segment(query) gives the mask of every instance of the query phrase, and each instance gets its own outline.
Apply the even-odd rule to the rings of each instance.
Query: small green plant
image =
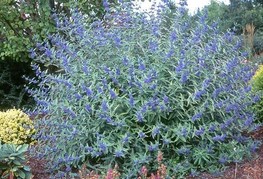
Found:
[[[34,143],[34,139],[32,139],[32,135],[36,132],[35,131],[32,120],[30,120],[29,116],[20,110],[18,109],[11,109],[4,112],[0,112],[0,141],[4,143],[21,144],[25,144]]]
[[[263,65],[260,65],[258,68],[258,69],[252,79],[253,81],[253,89],[256,91],[263,91]]]
[[[12,175],[18,178],[27,179],[29,179],[31,176],[30,168],[24,164],[26,160],[25,157],[25,152],[26,154],[28,148],[28,144],[19,145],[11,144],[5,144],[1,145],[0,143],[0,177],[2,178],[6,178],[10,175]]]
[[[254,105],[254,109],[255,109],[257,114],[257,118],[261,121],[263,121],[263,65],[260,65],[258,68],[258,69],[252,79],[252,85],[254,92],[255,92],[259,93],[261,97],[258,102]]]

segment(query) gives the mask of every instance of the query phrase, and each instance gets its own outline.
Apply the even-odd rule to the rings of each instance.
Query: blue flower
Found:
[[[125,134],[125,135],[122,140],[123,143],[125,144],[129,142],[130,135],[129,134]]]
[[[53,57],[52,56],[52,53],[50,49],[48,48],[46,48],[45,53],[45,55],[49,58]]]
[[[228,160],[226,156],[221,156],[218,161],[219,161],[220,164],[224,164],[227,163]]]
[[[110,74],[111,70],[106,66],[104,66],[104,69],[103,69],[106,74]]]
[[[114,153],[116,157],[123,157],[124,155],[124,154],[123,150],[116,150],[118,151],[114,151],[116,152]]]
[[[111,89],[110,89],[109,93],[110,91],[110,95],[111,99],[116,99],[117,97],[116,93]]]
[[[143,139],[144,138],[146,137],[145,133],[141,131],[140,131],[138,135],[139,135],[139,137]]]
[[[178,154],[182,155],[186,155],[190,154],[190,149],[183,147],[182,148],[177,150]]]
[[[194,99],[196,100],[198,100],[203,96],[201,95],[205,94],[205,90],[199,90],[201,91],[197,91],[194,95]]]
[[[141,113],[146,113],[147,109],[148,109],[147,105],[143,105],[141,109]]]
[[[146,68],[145,64],[141,63],[143,62],[141,61],[140,60],[138,69],[142,71],[144,71]]]
[[[260,97],[259,95],[255,95],[252,100],[253,100],[254,104],[255,103],[259,102],[261,98]]]
[[[136,117],[138,122],[143,122],[143,114],[140,112],[136,112]]]
[[[107,149],[107,145],[103,142],[100,141],[98,144],[98,146],[99,150],[103,153],[105,153]]]
[[[48,107],[49,105],[50,104],[46,101],[42,100],[36,100],[38,106],[39,105],[40,105],[44,107]]]
[[[192,115],[192,120],[193,122],[201,118],[202,117],[202,113],[200,112],[198,113],[193,116]]]
[[[120,47],[122,43],[121,44],[121,39],[120,38],[116,36],[115,38],[114,36],[114,42],[117,47]]]
[[[103,99],[101,106],[101,108],[103,112],[107,112],[108,110],[108,106],[106,101],[104,100]]]
[[[205,130],[202,126],[201,129],[195,131],[195,135],[198,136],[203,135],[205,131]]]
[[[82,71],[87,75],[89,74],[89,70],[87,64],[85,62],[82,67]]]
[[[103,0],[103,6],[106,11],[109,11],[110,10],[110,6],[109,5],[108,0]]]
[[[157,88],[157,84],[154,84],[150,86],[151,91],[152,90],[155,90]]]
[[[129,93],[129,105],[132,107],[134,107],[134,99],[131,93]]]
[[[128,58],[126,57],[124,57],[122,61],[125,66],[127,66],[129,62]]]
[[[181,136],[186,137],[188,133],[187,129],[186,128],[182,128],[181,132],[180,133]]]
[[[113,122],[112,118],[110,116],[106,116],[105,119],[108,124],[112,124]]]
[[[152,27],[152,32],[154,36],[159,36],[159,31],[158,33],[159,29],[159,28],[155,23]]]
[[[202,88],[205,89],[208,87],[211,81],[211,79],[205,79],[202,84]]]
[[[239,135],[234,135],[233,137],[237,142],[242,143],[247,141],[248,139],[249,138]]]
[[[217,43],[218,42],[214,41],[210,43],[210,49],[209,47],[210,51],[215,52],[216,52],[218,48]]]
[[[244,91],[247,93],[251,91],[252,89],[252,87],[250,86],[246,86],[245,88],[244,86]]]
[[[233,111],[239,111],[240,109],[240,108],[239,104],[229,104],[226,108],[226,112],[229,113]]]
[[[241,56],[245,58],[249,56],[249,53],[245,51],[246,52],[242,52],[241,55]]]
[[[230,118],[226,120],[224,124],[227,126],[230,126],[234,120],[233,118]]]
[[[108,85],[107,79],[105,78],[102,79],[103,88],[106,89],[107,89]]]
[[[151,152],[159,150],[158,149],[158,144],[150,144],[152,145],[148,145],[148,150]]]
[[[188,6],[187,1],[185,0],[180,0],[179,4],[181,7],[186,6]]]
[[[74,111],[69,108],[63,108],[63,111],[68,114],[73,118],[75,118],[77,116]]]
[[[31,66],[35,72],[35,73],[37,77],[41,77],[42,75],[42,73],[40,69],[39,65],[35,64],[32,64]]]
[[[32,49],[30,49],[29,53],[30,51],[30,58],[33,59],[37,56],[36,52]]]
[[[158,43],[155,41],[150,41],[149,43],[149,47],[150,51],[154,52],[158,50]]]
[[[165,138],[163,140],[162,138],[163,142],[164,145],[169,145],[171,141],[169,139]]]
[[[99,86],[97,86],[97,92],[99,93],[103,93],[103,89]]]
[[[169,98],[165,95],[164,94],[163,101],[166,106],[169,102]]]
[[[242,41],[240,40],[238,40],[233,48],[234,51],[238,51],[242,46]]]
[[[85,151],[90,153],[94,151],[94,149],[92,147],[88,146],[86,146],[85,149]]]
[[[225,140],[226,136],[227,135],[223,134],[221,135],[217,135],[211,139],[214,141],[219,142],[223,142]]]
[[[219,95],[221,91],[222,93],[223,89],[222,88],[218,88],[214,90],[212,96],[213,98],[217,98]]]
[[[254,153],[259,146],[261,144],[258,142],[253,142],[250,146],[249,148],[252,153]]]
[[[254,117],[253,116],[249,116],[249,118],[248,116],[244,123],[244,126],[248,127],[253,123],[254,119]]]
[[[129,75],[132,80],[134,77],[134,73],[135,75],[134,71],[134,67],[132,66],[130,66],[129,69]]]
[[[234,58],[227,63],[226,66],[227,71],[230,72],[238,65],[238,60],[236,57]]]
[[[121,75],[121,72],[119,68],[116,69],[116,74],[117,76]]]
[[[183,74],[181,76],[180,82],[183,84],[188,80],[189,76],[189,72],[183,72]]]
[[[144,80],[144,83],[148,84],[152,82],[152,78],[149,74]]]
[[[178,64],[175,69],[176,72],[178,73],[182,71],[186,66],[186,65],[184,61],[185,60],[181,58],[178,62]]]
[[[86,95],[90,97],[93,95],[93,91],[89,88],[86,88]]]
[[[175,31],[172,31],[170,35],[170,41],[173,42],[177,40],[177,35]]]
[[[158,127],[154,127],[152,131],[152,136],[153,138],[160,133],[160,127],[156,126]]]
[[[166,54],[166,58],[171,58],[174,53],[174,50],[170,49],[168,53]]]
[[[77,100],[78,102],[82,97],[78,92],[77,94],[76,92],[75,97]]]

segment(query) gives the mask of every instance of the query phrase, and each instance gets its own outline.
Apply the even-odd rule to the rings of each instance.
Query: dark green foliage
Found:
[[[105,13],[105,10],[103,6],[103,0],[81,0],[77,1],[71,0],[26,0],[28,1],[20,0],[2,0],[0,3],[0,28],[3,29],[0,33],[0,58],[4,60],[7,56],[9,60],[24,61],[31,61],[28,57],[28,51],[32,48],[35,43],[34,39],[42,40],[46,38],[48,33],[49,35],[55,31],[55,25],[52,16],[53,13],[65,13],[70,18],[70,8],[74,7],[78,7],[82,12],[89,16],[91,21],[96,18],[102,18]],[[117,4],[116,0],[111,1]]]
[[[217,21],[219,22],[220,28],[223,32],[230,28],[236,32],[237,34],[241,34],[243,33],[243,29],[246,24],[250,24],[253,23],[256,28],[256,30],[261,29],[263,26],[262,16],[263,7],[259,5],[253,1],[249,0],[231,0],[229,5],[226,5],[222,3],[220,3],[214,0],[212,0],[210,5],[205,6],[205,8],[201,11],[207,10],[208,12],[208,19],[210,22]]]
[[[32,70],[30,67],[30,63],[21,62],[17,62],[10,60],[3,60],[5,61],[0,61],[0,109],[7,109],[15,107],[18,108],[32,104],[32,99],[26,93],[24,88],[25,80],[23,79],[23,75],[29,76],[33,76]]]
[[[253,51],[255,55],[260,55],[262,56],[263,54],[262,55],[263,49],[263,31],[259,30],[255,33],[254,38],[254,45],[253,49],[254,47]],[[261,62],[260,64],[263,64],[263,62],[261,58]],[[256,59],[259,60],[260,60],[260,59]],[[262,58],[263,58],[263,57],[260,57]]]

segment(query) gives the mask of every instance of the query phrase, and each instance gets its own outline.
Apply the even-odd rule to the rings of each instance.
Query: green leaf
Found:
[[[14,160],[13,163],[18,166],[21,166],[21,162],[17,161],[19,160]]]
[[[31,170],[30,167],[26,166],[23,167],[24,170],[29,172]]]
[[[15,176],[18,176],[23,179],[27,176],[25,174],[22,170],[18,170],[15,174],[17,175]]]

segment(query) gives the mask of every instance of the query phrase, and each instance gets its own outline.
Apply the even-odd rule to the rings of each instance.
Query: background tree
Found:
[[[53,19],[53,14],[57,14],[64,13],[70,16],[70,8],[77,6],[79,10],[86,14],[90,20],[97,18],[102,18],[105,13],[105,6],[107,6],[103,0],[80,0],[76,1],[72,0],[1,0],[0,3],[0,48],[0,75],[1,79],[0,84],[0,109],[14,107],[12,106],[20,107],[24,104],[28,97],[25,94],[23,86],[24,86],[25,82],[22,77],[24,75],[32,75],[30,64],[31,59],[29,53],[30,49],[33,48],[36,43],[36,39],[42,41],[47,38],[47,35],[55,32],[55,23]],[[108,2],[117,4],[117,0],[112,0]]]
[[[251,34],[250,40],[254,42],[251,48],[253,54],[262,52],[263,46],[263,38],[262,34],[263,30],[263,0],[230,0],[230,4],[226,5],[218,2],[214,0],[211,0],[210,4],[206,6],[201,10],[202,12],[207,11],[208,17],[208,21],[211,23],[215,21],[219,22],[220,32],[224,32],[228,30],[234,31],[238,35],[246,35],[247,33],[246,28],[245,30],[246,25],[251,25],[255,27],[253,34]]]

